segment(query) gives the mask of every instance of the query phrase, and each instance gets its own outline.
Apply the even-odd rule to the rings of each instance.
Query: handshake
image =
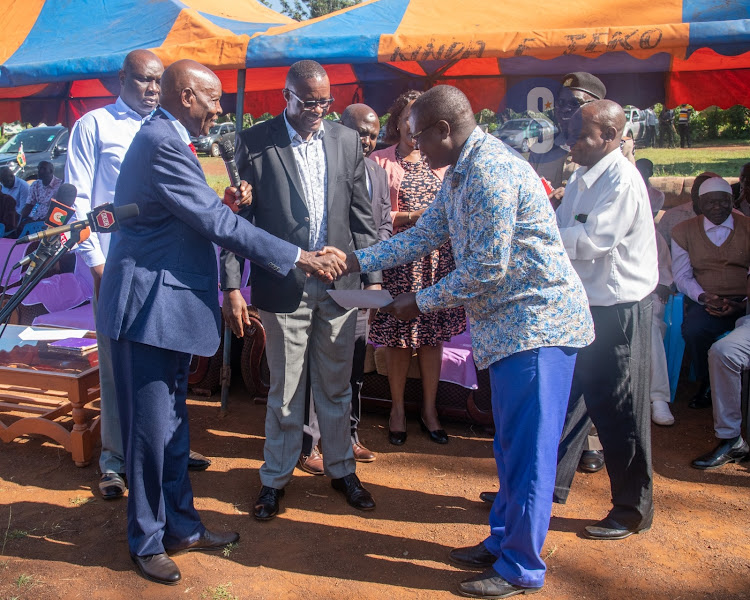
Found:
[[[308,276],[312,275],[327,283],[334,281],[347,274],[359,272],[360,268],[359,262],[353,253],[347,254],[337,248],[330,246],[325,246],[322,250],[315,252],[310,252],[302,250],[296,266],[300,268],[306,272]]]

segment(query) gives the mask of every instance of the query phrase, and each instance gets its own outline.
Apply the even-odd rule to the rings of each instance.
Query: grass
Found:
[[[237,543],[233,542],[226,545],[222,551],[224,557],[229,557],[235,548],[239,547]]]
[[[737,177],[743,165],[750,161],[750,142],[743,140],[739,140],[730,145],[712,141],[686,149],[677,148],[671,149],[637,149],[636,158],[647,158],[654,163],[654,177],[671,176],[696,176],[705,171],[712,171],[724,177]]]
[[[68,499],[70,503],[75,506],[81,506],[90,502],[94,502],[95,498],[91,497],[76,496],[76,497]]]
[[[228,582],[227,584],[219,585],[213,588],[208,588],[201,594],[201,598],[205,600],[238,600],[238,597],[232,594],[229,590],[232,584]]]

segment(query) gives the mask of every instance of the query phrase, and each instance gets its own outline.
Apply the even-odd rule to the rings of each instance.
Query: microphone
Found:
[[[51,199],[49,209],[44,221],[48,229],[65,225],[75,213],[75,209],[71,207],[77,195],[77,189],[74,185],[67,183],[62,183],[56,194],[56,199]],[[22,268],[28,264],[30,264],[23,278],[29,277],[38,266],[53,256],[59,249],[61,245],[60,235],[53,238],[46,238],[41,241],[35,252],[22,258],[13,268]]]
[[[51,228],[18,239],[18,243],[25,243],[38,240],[48,239],[70,231],[79,231],[89,227],[94,231],[101,233],[109,233],[119,229],[119,222],[138,216],[140,210],[136,204],[129,204],[114,208],[112,203],[107,203],[99,206],[87,214],[86,219],[71,222],[65,225]]]
[[[224,139],[219,144],[220,153],[227,170],[231,186],[234,187],[239,188],[241,181],[235,161],[235,150],[233,141],[230,139]]]
[[[233,141],[230,139],[224,139],[219,142],[219,146],[220,154],[225,163],[231,186],[239,189],[241,182],[235,160],[235,150]],[[226,205],[235,213],[239,212],[239,207],[235,204],[234,199],[229,199],[225,196],[221,201]]]

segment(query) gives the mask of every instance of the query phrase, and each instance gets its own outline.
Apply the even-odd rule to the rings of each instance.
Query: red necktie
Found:
[[[189,147],[193,154],[197,157],[197,152],[195,147],[193,143],[191,142],[189,145]]]

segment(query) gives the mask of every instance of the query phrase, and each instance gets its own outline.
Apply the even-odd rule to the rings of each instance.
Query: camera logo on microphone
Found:
[[[49,221],[51,226],[55,227],[64,225],[67,221],[70,215],[70,211],[55,207],[51,212],[49,216]]]

